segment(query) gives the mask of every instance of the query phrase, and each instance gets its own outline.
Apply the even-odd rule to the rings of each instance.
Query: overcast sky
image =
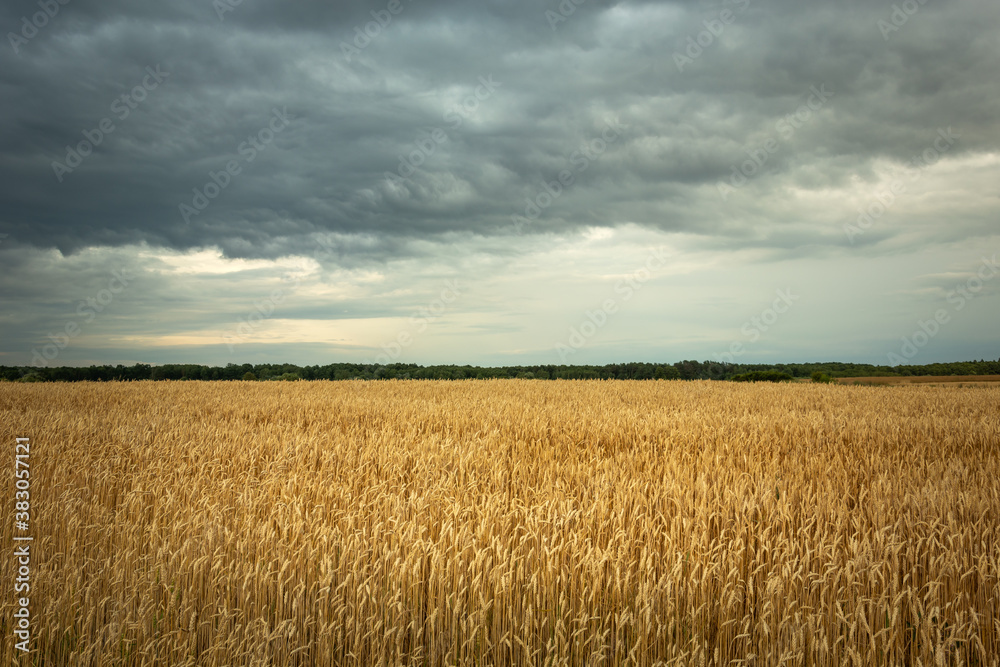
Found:
[[[1000,358],[1000,6],[993,0],[651,2],[378,0],[352,3],[201,0],[162,2],[21,0],[2,3],[0,59],[0,364],[6,365],[386,361],[494,365],[677,360],[930,362]]]

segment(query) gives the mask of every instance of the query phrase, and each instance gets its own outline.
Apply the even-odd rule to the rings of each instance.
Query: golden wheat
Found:
[[[0,598],[3,664],[84,665],[993,665],[1000,659],[1000,388],[871,387],[690,382],[394,381],[390,382],[0,384],[0,426],[12,460],[14,436],[31,436],[32,524],[31,652],[26,658],[12,647],[13,587]],[[3,523],[2,580],[14,581],[13,521]],[[9,508],[14,498],[13,474],[4,474],[0,489]]]

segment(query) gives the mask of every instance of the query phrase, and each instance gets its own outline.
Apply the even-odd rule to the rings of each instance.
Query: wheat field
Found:
[[[1000,387],[871,387],[714,382],[462,381],[0,384],[0,428],[11,452],[3,466],[12,471],[14,437],[31,437],[31,652],[15,651],[11,622],[15,596],[5,583],[0,609],[4,665],[980,665],[1000,665]],[[13,521],[3,524],[2,580],[14,580]],[[14,476],[5,473],[0,489],[13,516]]]

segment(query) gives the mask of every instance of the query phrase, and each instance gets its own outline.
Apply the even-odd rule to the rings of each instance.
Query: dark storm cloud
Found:
[[[74,251],[89,246],[147,243],[181,249],[217,245],[231,256],[321,255],[343,262],[345,254],[384,258],[418,252],[410,241],[460,233],[496,236],[514,233],[511,222],[565,170],[574,180],[519,233],[565,232],[581,226],[625,223],[701,234],[720,247],[736,242],[778,248],[848,244],[782,204],[788,188],[818,190],[875,179],[874,160],[906,162],[932,144],[939,129],[953,127],[962,134],[948,157],[997,151],[998,15],[992,2],[928,0],[902,22],[891,3],[740,1],[722,3],[506,2],[467,3],[418,0],[348,3],[251,1],[230,5],[209,2],[139,3],[69,1],[27,41],[7,39],[0,53],[0,87],[7,102],[0,111],[0,226],[16,243]],[[721,200],[717,188],[752,151],[773,137],[779,146],[733,200]],[[67,149],[99,131],[104,120],[114,128],[70,173],[55,173],[52,162],[67,164]],[[38,2],[12,2],[0,9],[0,27],[16,35],[39,9]],[[825,86],[834,93],[787,137],[780,122],[807,104],[812,87]],[[593,146],[609,121],[621,124],[621,137],[579,169],[581,146]],[[972,211],[949,227],[956,237],[985,233],[984,213]],[[424,151],[420,167],[404,182],[386,180],[416,151]],[[865,244],[893,235],[887,227],[864,237]],[[289,122],[268,136],[276,111]],[[215,174],[218,196],[201,201]],[[748,209],[744,197],[768,195]],[[720,18],[732,20],[706,38]],[[153,87],[148,68],[163,73]],[[482,80],[497,82],[485,96]]]

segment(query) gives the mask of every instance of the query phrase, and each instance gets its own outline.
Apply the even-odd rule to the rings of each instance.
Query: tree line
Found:
[[[721,362],[684,360],[672,364],[639,362],[601,365],[530,365],[486,367],[464,365],[370,364],[338,363],[323,365],[265,364],[228,364],[224,367],[192,364],[167,364],[154,366],[149,364],[77,367],[0,366],[0,381],[43,382],[169,380],[294,380],[471,379],[516,378],[551,380],[563,379],[694,380],[723,380],[742,379],[750,374],[775,372],[799,379],[822,375],[832,377],[897,376],[1000,375],[1000,359],[920,365],[884,366],[838,362],[773,364],[737,364]]]

